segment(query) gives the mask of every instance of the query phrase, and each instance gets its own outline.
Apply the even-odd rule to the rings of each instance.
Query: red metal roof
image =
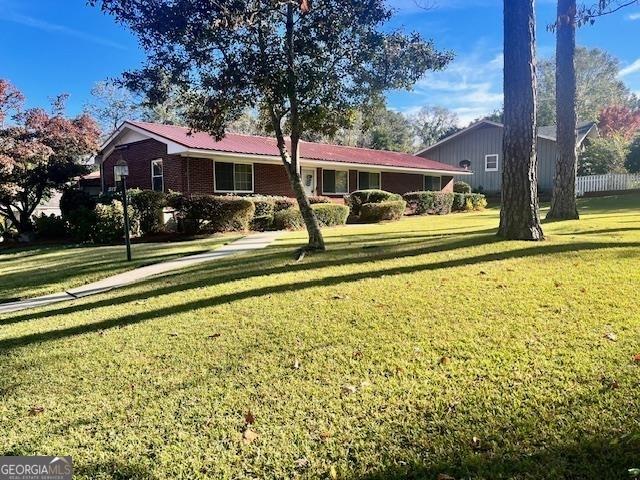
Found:
[[[309,142],[301,141],[300,146],[300,156],[305,159],[311,160],[404,168],[458,172],[467,172],[466,170],[428,159],[405,153]],[[271,156],[279,156],[276,139],[271,137],[255,136],[229,133],[222,140],[217,141],[207,133],[201,132],[192,132],[189,128],[171,125],[166,125],[142,122],[126,122],[145,130],[191,149],[208,150],[230,153]]]

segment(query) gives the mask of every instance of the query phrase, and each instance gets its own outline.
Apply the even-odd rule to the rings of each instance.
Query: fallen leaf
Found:
[[[554,284],[556,288],[558,288],[562,286],[562,283],[558,281],[555,281]]]
[[[293,366],[294,369],[299,369],[300,367],[300,363],[298,359],[295,359]]]
[[[343,385],[341,389],[342,393],[347,394],[347,395],[356,393],[357,389],[354,385],[346,384],[347,385]]]
[[[612,332],[605,333],[603,337],[609,340],[614,342],[617,341],[617,336],[616,334]]]
[[[449,364],[451,360],[450,357],[446,356],[444,356],[440,358],[439,362],[441,365],[445,365]]]
[[[336,294],[337,295],[333,295],[332,299],[337,300],[345,299],[348,298],[344,295]]]
[[[582,293],[586,293],[586,288],[582,287],[581,289],[580,287],[580,292]]]
[[[363,355],[361,351],[356,351],[352,353],[352,358],[357,359],[363,358],[362,357]]]
[[[38,406],[34,406],[29,409],[29,415],[33,416],[41,414],[44,412],[44,407],[40,405],[36,405]]]
[[[479,273],[481,275],[487,275],[487,274],[486,272],[481,270]]]
[[[361,382],[360,387],[362,388],[366,388],[370,386],[371,386],[371,382],[367,380],[365,380]]]
[[[320,439],[324,442],[328,441],[332,436],[331,432],[328,431],[324,431],[320,433]]]
[[[474,436],[472,439],[471,443],[471,447],[475,450],[479,450],[481,446],[481,442],[479,438]]]
[[[455,478],[447,474],[441,473],[437,475],[437,480],[455,480]]]
[[[222,335],[219,333],[215,333],[213,334],[208,336],[207,338],[212,339],[218,338]]]
[[[329,475],[332,480],[336,480],[338,477],[337,471],[335,467],[335,466],[332,465],[329,470]]]
[[[307,458],[303,457],[304,458],[297,459],[295,462],[296,468],[299,469],[304,469],[308,468],[310,462],[309,461]]]
[[[171,332],[167,335],[174,337],[176,337],[180,334],[177,332]]]
[[[632,357],[634,362],[639,362],[640,364],[640,353],[637,354]]]
[[[249,444],[256,440],[259,436],[259,434],[249,428],[247,428],[243,433],[243,443],[245,444]]]
[[[248,410],[245,415],[245,423],[248,425],[254,424],[255,422],[255,417],[251,411],[252,410]]]

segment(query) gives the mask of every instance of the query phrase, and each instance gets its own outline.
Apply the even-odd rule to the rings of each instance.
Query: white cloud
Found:
[[[5,11],[4,13],[0,13],[0,19],[5,21],[48,32],[61,34],[109,47],[125,50],[128,48],[123,45],[108,39],[77,30],[68,27],[25,15],[9,11]]]
[[[417,83],[412,94],[415,103],[404,109],[404,113],[411,113],[426,105],[446,107],[458,114],[461,125],[466,125],[471,121],[494,111],[502,106],[503,98],[502,87],[503,57],[501,52],[489,51],[481,40],[476,47],[469,55],[458,57],[445,71],[429,73]]]
[[[627,18],[632,21],[640,20],[640,12],[635,13],[629,14]]]
[[[639,58],[628,66],[620,70],[619,74],[619,77],[624,77],[637,72],[640,72],[640,58]]]

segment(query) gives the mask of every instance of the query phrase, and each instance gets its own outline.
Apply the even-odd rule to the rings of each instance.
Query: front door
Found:
[[[316,169],[311,169],[303,168],[301,172],[302,174],[302,181],[305,191],[308,196],[312,196],[315,195],[316,185]]]

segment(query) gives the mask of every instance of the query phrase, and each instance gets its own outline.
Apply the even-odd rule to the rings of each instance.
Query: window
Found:
[[[348,193],[348,171],[327,170],[323,170],[323,193],[334,194],[344,194]]]
[[[240,164],[221,162],[215,162],[215,190],[219,192],[241,192],[246,193],[253,192],[253,165],[249,164]]]
[[[431,176],[425,176],[424,179],[424,190],[427,191],[439,191],[442,189],[441,182],[441,177]]]
[[[371,189],[380,189],[380,173],[368,172],[358,172],[358,190]]]
[[[160,192],[164,191],[163,166],[163,159],[158,159],[151,162],[151,170],[152,190]]]
[[[496,154],[485,155],[485,171],[498,171],[498,162],[499,156],[500,155]]]

